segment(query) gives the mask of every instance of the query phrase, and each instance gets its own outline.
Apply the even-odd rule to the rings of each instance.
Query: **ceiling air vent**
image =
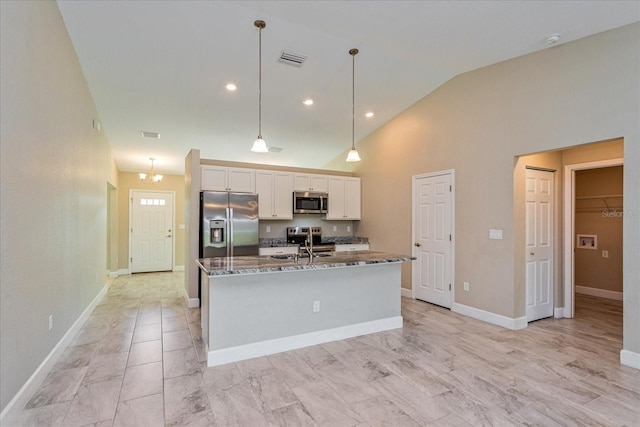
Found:
[[[308,56],[286,51],[282,50],[280,54],[279,61],[285,64],[290,65],[297,67],[301,67],[306,60]]]
[[[140,131],[142,137],[149,138],[159,139],[160,138],[160,134],[156,132]]]

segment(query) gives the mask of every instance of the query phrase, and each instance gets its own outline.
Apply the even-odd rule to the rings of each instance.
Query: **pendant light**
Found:
[[[261,73],[262,54],[261,41],[261,35],[262,29],[266,28],[266,23],[261,20],[256,20],[253,25],[259,29],[259,104],[259,130],[257,139],[254,142],[251,151],[260,153],[264,153],[268,152],[268,148],[265,141],[262,137],[261,132],[261,96],[262,92],[261,87],[262,78]]]
[[[348,154],[346,160],[348,162],[355,162],[362,161],[355,147],[355,142],[354,138],[355,130],[355,57],[359,52],[359,50],[354,48],[349,50],[349,53],[352,57],[352,145],[351,149]]]

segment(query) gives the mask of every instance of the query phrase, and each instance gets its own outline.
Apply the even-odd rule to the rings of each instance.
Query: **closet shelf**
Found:
[[[577,197],[574,199],[579,200],[602,199],[617,198],[623,198],[623,194],[615,194],[611,195],[605,195],[585,196]]]

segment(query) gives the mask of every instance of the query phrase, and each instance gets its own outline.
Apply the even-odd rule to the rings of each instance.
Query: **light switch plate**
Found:
[[[502,240],[503,238],[503,230],[501,229],[490,229],[489,232],[489,238],[491,239]]]
[[[602,253],[602,257],[604,258],[608,258],[608,252],[607,250],[603,250]]]

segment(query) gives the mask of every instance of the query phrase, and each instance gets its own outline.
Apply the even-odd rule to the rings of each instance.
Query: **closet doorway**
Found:
[[[580,294],[581,300],[589,300],[581,295],[622,301],[622,226],[623,204],[622,186],[623,158],[594,162],[566,165],[564,175],[565,233],[564,237],[565,257],[564,273],[565,279],[564,302],[564,317],[574,317],[576,313],[576,294]]]

